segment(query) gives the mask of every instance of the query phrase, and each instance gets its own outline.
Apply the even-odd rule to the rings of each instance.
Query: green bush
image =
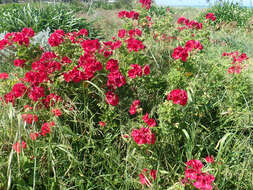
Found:
[[[243,27],[243,28],[247,27],[249,19],[253,16],[253,12],[252,9],[240,6],[240,4],[238,3],[233,2],[224,0],[225,1],[220,2],[208,9],[202,14],[201,15],[198,20],[203,21],[206,14],[210,12],[214,13],[216,17],[216,21],[211,24],[216,25],[221,23],[225,23],[236,22],[236,25],[239,27]]]
[[[49,6],[44,4],[41,8],[35,5],[31,5],[27,4],[23,5],[17,4],[11,4],[1,7],[0,8],[0,18],[1,16],[0,25],[0,33],[5,31],[10,32],[14,32],[21,31],[25,27],[31,27],[36,32],[47,30],[48,27],[52,32],[57,29],[62,29],[66,32],[70,32],[84,28],[89,29],[90,33],[90,37],[95,38],[100,37],[99,32],[95,30],[90,22],[83,18],[77,18],[75,13],[69,5],[59,4]]]

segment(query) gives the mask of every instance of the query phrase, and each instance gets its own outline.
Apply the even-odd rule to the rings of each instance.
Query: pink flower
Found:
[[[64,38],[65,34],[64,31],[59,29],[60,30],[57,30],[53,33],[51,35],[48,40],[48,44],[49,43],[51,47],[59,46],[60,44],[64,42]]]
[[[40,134],[31,132],[30,135],[30,139],[31,137],[32,141],[36,140],[39,136],[39,135]]]
[[[150,69],[149,65],[146,64],[143,69],[143,71],[145,75],[149,75],[150,73]]]
[[[121,29],[120,31],[119,29],[118,36],[120,38],[124,38],[126,34],[126,30],[125,29]]]
[[[56,108],[57,109],[52,109],[51,113],[52,112],[56,117],[58,117],[62,115],[62,111],[61,110]]]
[[[0,79],[8,79],[9,77],[9,75],[8,74],[4,72],[5,73],[0,73]]]
[[[37,122],[38,120],[38,116],[37,115],[29,114],[22,114],[22,117],[23,121],[27,123],[28,124],[32,124],[33,122]]]
[[[151,6],[151,2],[153,1],[150,0],[139,0],[139,1],[142,5],[142,7],[144,7],[148,10],[149,10]]]
[[[12,90],[13,94],[16,98],[23,96],[24,93],[26,92],[27,88],[23,83],[17,83],[13,86]]]
[[[153,169],[151,169],[150,174],[150,175],[153,179],[154,181],[156,178],[157,171]]]
[[[215,17],[214,13],[210,13],[206,14],[206,19],[214,21],[216,20],[216,15]]]
[[[204,166],[200,160],[191,160],[187,162],[186,163],[187,167],[189,167],[193,169],[197,172],[201,172],[201,170],[203,167]]]
[[[136,114],[136,110],[139,105],[140,105],[140,101],[139,100],[135,100],[132,104],[130,108],[129,113],[132,115]]]
[[[138,144],[140,145],[143,144],[154,144],[155,142],[155,134],[151,133],[151,130],[149,128],[145,128],[143,127],[139,129],[133,129],[132,134],[131,132],[131,136],[132,136],[134,141]]]
[[[24,149],[27,147],[27,146],[25,141],[22,141],[21,145],[20,142],[17,142],[17,143],[13,145],[13,149],[18,153],[22,152],[21,151],[21,146],[23,150]]]
[[[180,59],[184,62],[186,62],[188,57],[187,49],[180,46],[177,46],[179,47],[175,48],[172,54],[172,58],[177,59],[175,60]]]
[[[232,66],[228,68],[228,73],[231,74],[237,74],[241,73],[242,69],[240,65],[234,65],[236,66]]]
[[[185,90],[179,89],[174,89],[174,91],[173,89],[167,97],[167,100],[173,100],[173,104],[179,104],[183,106],[185,106],[187,102],[188,98],[187,93]]]
[[[52,127],[56,124],[54,122],[46,123],[48,122],[45,123],[42,125],[40,135],[45,136],[48,134],[50,134],[51,130],[51,126]]]
[[[148,174],[148,169],[146,168],[145,167],[139,175],[140,179],[140,181],[143,185],[147,185],[149,188],[152,184],[152,179],[155,180],[156,178],[157,171],[153,169],[152,168]]]
[[[79,30],[79,32],[77,34],[77,36],[88,36],[89,33],[87,29],[83,29]]]
[[[211,190],[213,189],[212,185],[211,185],[214,180],[215,180],[214,176],[211,175],[207,173],[201,173],[201,174],[197,176],[196,180],[193,184],[195,187],[201,190]]]
[[[213,163],[214,159],[214,157],[212,156],[207,156],[205,159],[207,163]]]
[[[106,125],[106,123],[102,121],[99,121],[99,124],[101,127],[105,127]]]
[[[24,67],[25,65],[26,60],[19,59],[15,59],[14,62],[14,66],[19,67]]]
[[[145,175],[141,173],[140,175],[139,173],[140,181],[143,185],[147,185],[149,188],[152,184],[149,180]]]
[[[117,106],[119,102],[119,96],[114,93],[115,92],[109,91],[106,93],[106,102],[111,105],[113,106]]]

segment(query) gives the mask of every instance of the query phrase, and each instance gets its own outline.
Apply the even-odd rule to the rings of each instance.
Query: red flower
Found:
[[[187,49],[180,46],[176,47],[178,48],[175,48],[172,54],[172,58],[177,59],[175,60],[180,59],[185,62],[186,62],[186,61],[188,57]]]
[[[4,39],[2,40],[0,40],[0,50],[3,50],[8,43],[8,40]]]
[[[137,64],[131,64],[132,69],[128,71],[128,77],[133,79],[137,77],[137,75],[140,76],[142,76],[142,70],[141,66],[140,66]]]
[[[5,94],[4,98],[5,96],[5,100],[7,104],[10,102],[13,104],[14,104],[15,97],[13,92],[12,91],[10,92],[6,94]]]
[[[216,15],[215,17],[214,13],[210,13],[206,14],[206,19],[214,21],[216,20]]]
[[[105,127],[106,125],[106,123],[102,121],[99,121],[99,124],[101,127]]]
[[[13,145],[13,149],[18,153],[22,152],[21,151],[21,146],[23,150],[24,149],[27,147],[25,140],[24,142],[23,140],[21,145],[20,142],[17,142],[17,143]]]
[[[51,126],[52,127],[56,124],[54,122],[46,123],[48,122],[45,123],[42,125],[40,135],[45,136],[48,134],[50,134],[51,130]]]
[[[114,93],[115,92],[109,91],[106,93],[106,102],[111,105],[113,106],[117,106],[119,102],[119,96]]]
[[[212,156],[207,156],[205,159],[207,163],[213,163],[214,159],[214,157]]]
[[[25,65],[26,60],[16,59],[14,61],[14,66],[19,67],[24,67]]]
[[[149,170],[146,168],[142,169],[144,170],[139,174],[140,180],[140,181],[144,186],[144,184],[148,186],[148,187],[152,185],[152,184],[151,180],[152,179],[154,180],[156,179],[156,175],[157,171],[153,169],[151,169],[149,175],[147,171]],[[150,176],[151,178],[150,180]]]
[[[149,75],[150,73],[150,69],[149,65],[146,64],[143,69],[143,71],[145,75]]]
[[[64,42],[64,38],[65,34],[63,30],[57,30],[53,33],[52,33],[48,40],[48,44],[49,43],[51,47],[59,46],[60,44]]]
[[[174,89],[174,91],[173,89],[167,97],[167,100],[173,100],[173,104],[179,104],[183,106],[185,106],[187,102],[188,98],[187,93],[185,90],[179,89]]]
[[[139,0],[139,1],[142,5],[143,8],[144,6],[147,10],[150,9],[151,5],[151,2],[153,1],[149,0]]]
[[[119,69],[118,65],[118,61],[113,59],[111,59],[107,62],[106,69],[107,70],[109,70],[111,72],[117,72]]]
[[[23,95],[27,89],[27,87],[22,83],[17,83],[13,86],[12,90],[13,94],[15,97],[16,98],[23,96]]]
[[[135,100],[132,104],[130,108],[129,113],[132,115],[136,114],[136,110],[138,106],[139,104],[140,106],[140,101],[139,100]]]
[[[204,190],[212,190],[213,188],[211,184],[215,179],[215,177],[207,173],[201,173],[201,174],[197,176],[196,180],[193,184],[197,189]]]
[[[149,114],[147,113],[142,117],[144,118],[142,118],[145,123],[150,127],[155,127],[156,125],[156,123],[154,119],[150,118],[149,119]]]
[[[118,88],[126,84],[126,80],[124,76],[119,72],[121,71],[116,71],[118,72],[112,72],[107,76],[108,78],[107,85],[108,87],[112,86],[115,90],[117,86]]]
[[[62,115],[62,111],[59,109],[52,109],[51,113],[52,112],[56,117],[58,117]]]
[[[133,129],[132,134],[131,132],[131,136],[132,136],[134,141],[138,144],[140,145],[143,144],[154,144],[155,142],[155,134],[151,132],[150,128],[145,128],[143,127],[139,129]]]
[[[119,29],[118,36],[120,38],[124,38],[126,34],[126,30],[125,29],[121,29],[120,31]]]
[[[142,173],[140,175],[139,173],[140,181],[143,185],[147,185],[149,188],[152,184],[146,176]]]
[[[154,181],[156,178],[157,171],[153,169],[151,169],[150,174],[150,175],[153,179]]]
[[[33,122],[37,122],[38,120],[38,116],[37,115],[29,114],[22,114],[22,117],[23,121],[27,123],[28,124],[32,124]]]
[[[231,74],[237,74],[241,73],[242,69],[243,68],[239,65],[234,65],[236,66],[232,66],[228,68],[228,73]]]
[[[138,52],[139,50],[143,50],[145,47],[142,42],[143,41],[140,41],[134,38],[131,38],[125,41],[127,43],[127,47],[130,53],[131,52],[133,51]]]
[[[96,40],[86,40],[81,43],[81,45],[84,51],[88,53],[93,53],[98,50],[100,49],[100,44],[98,40],[99,39],[94,39]]]
[[[89,34],[87,29],[83,29],[79,30],[79,32],[77,34],[77,36],[81,36],[79,35],[84,36],[88,36],[88,34]]]
[[[8,79],[9,77],[9,75],[8,74],[4,72],[5,73],[0,73],[0,79]]]
[[[39,134],[35,132],[36,133],[31,132],[30,135],[31,140],[34,140],[32,141],[36,140],[39,136]]]
[[[36,100],[37,102],[39,98],[40,100],[40,98],[45,96],[44,92],[44,88],[43,87],[39,87],[35,86],[31,89],[33,90],[30,90],[28,95],[30,99],[36,102]]]

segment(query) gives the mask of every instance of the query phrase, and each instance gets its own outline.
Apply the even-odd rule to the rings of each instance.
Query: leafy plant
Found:
[[[62,29],[66,32],[69,32],[83,28],[89,29],[90,33],[90,37],[93,38],[100,37],[99,32],[94,29],[91,23],[83,18],[77,18],[76,14],[69,6],[62,4],[57,4],[53,6],[48,6],[48,5],[41,7],[36,7],[36,5],[24,4],[26,5],[19,5],[13,4],[15,5],[7,5],[7,7],[4,6],[0,8],[1,15],[0,28],[0,32],[6,31],[11,32],[21,31],[25,27],[31,27],[36,32],[44,30],[50,29],[50,33],[57,29]]]
[[[249,8],[240,6],[240,4],[232,1],[228,1],[224,0],[225,1],[220,2],[208,9],[202,14],[200,15],[199,20],[202,21],[203,21],[204,16],[209,12],[210,12],[214,13],[216,17],[216,21],[212,23],[213,25],[235,22],[235,25],[239,27],[243,27],[243,28],[247,27],[249,19],[253,16],[253,11]]]

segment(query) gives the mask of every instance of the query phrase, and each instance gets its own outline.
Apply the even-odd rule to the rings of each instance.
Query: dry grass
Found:
[[[107,40],[110,40],[114,34],[116,34],[118,30],[122,27],[123,22],[117,16],[120,9],[111,10],[97,9],[96,10],[92,10],[91,14],[83,13],[78,15],[78,17],[82,17],[87,19],[89,21],[94,22],[94,27],[97,29],[102,30],[102,32]]]

